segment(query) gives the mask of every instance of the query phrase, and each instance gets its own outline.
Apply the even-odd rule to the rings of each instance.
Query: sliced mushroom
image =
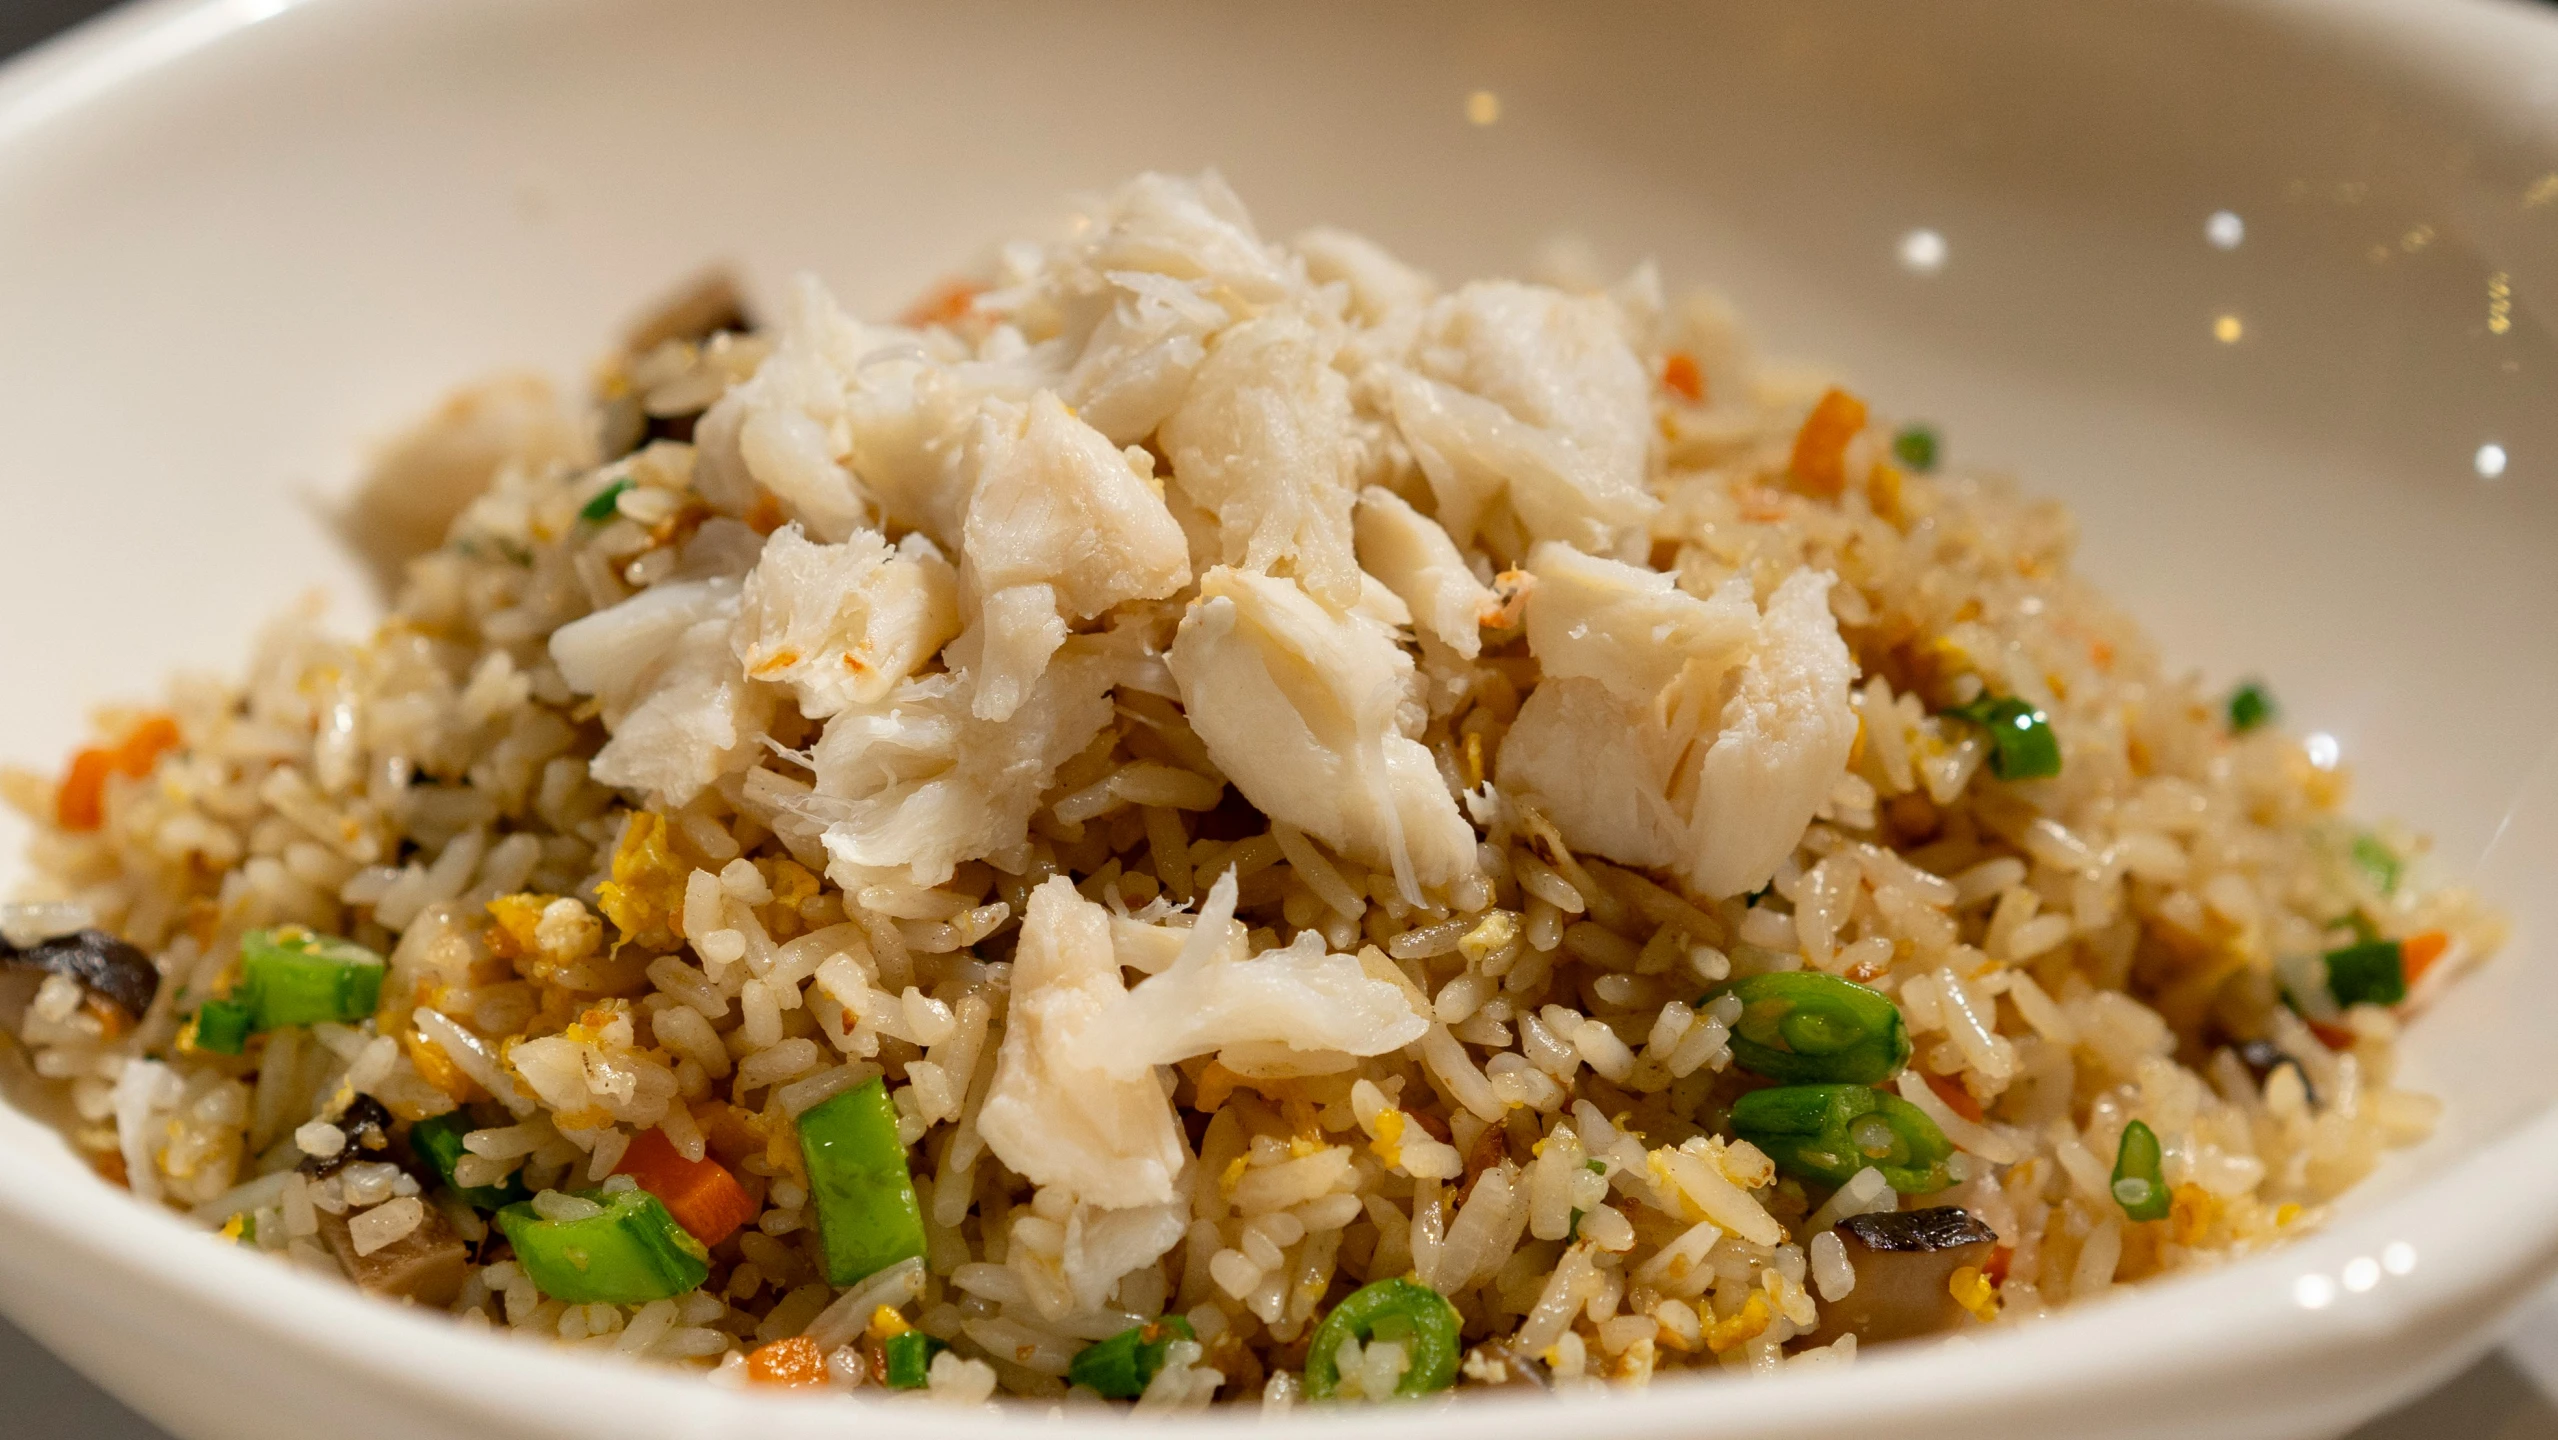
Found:
[[[161,983],[157,966],[140,948],[98,929],[84,929],[21,947],[0,939],[0,1026],[15,1034],[22,1029],[25,1011],[46,975],[61,974],[80,983],[88,1003],[99,1010],[114,1034],[132,1026],[148,1011]]]
[[[2308,1101],[2314,1108],[2318,1103],[2318,1094],[2305,1069],[2296,1059],[2269,1040],[2261,1038],[2244,1042],[2235,1047],[2236,1054],[2260,1086],[2277,1070],[2287,1066],[2293,1068],[2300,1081]]]
[[[306,1155],[297,1166],[301,1173],[314,1179],[325,1178],[357,1160],[389,1158],[391,1117],[386,1108],[370,1095],[355,1095],[337,1115],[325,1116],[345,1135],[345,1144],[328,1156]]]
[[[437,1308],[448,1306],[457,1296],[468,1272],[471,1250],[437,1204],[424,1203],[421,1222],[409,1234],[365,1256],[357,1253],[347,1216],[318,1211],[321,1236],[356,1287],[372,1295]]]
[[[1948,1285],[1957,1269],[1984,1264],[1998,1240],[1996,1232],[1970,1213],[1955,1206],[1862,1215],[1840,1221],[1835,1229],[1857,1278],[1851,1293],[1821,1305],[1821,1324],[1804,1342],[1810,1346],[1826,1345],[1846,1333],[1857,1333],[1861,1344],[1928,1335],[1953,1328],[1965,1316]]]

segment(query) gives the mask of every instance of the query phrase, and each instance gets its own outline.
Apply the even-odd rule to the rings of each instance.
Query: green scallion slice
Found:
[[[2135,1221],[2165,1220],[2170,1212],[2171,1198],[2162,1170],[2162,1148],[2154,1131],[2142,1121],[2132,1120],[2122,1134],[2110,1184],[2111,1193],[2128,1218]]]

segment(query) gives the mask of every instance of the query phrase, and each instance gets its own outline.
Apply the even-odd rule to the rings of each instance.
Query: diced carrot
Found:
[[[2009,1272],[2014,1253],[2013,1248],[2002,1245],[1993,1250],[1982,1267],[1982,1273],[1993,1287],[2003,1287]]]
[[[117,769],[123,774],[137,777],[147,774],[160,756],[180,743],[180,731],[174,718],[164,714],[155,714],[142,719],[116,746]]]
[[[753,1218],[757,1207],[732,1174],[715,1159],[684,1160],[660,1129],[652,1129],[633,1139],[615,1172],[628,1175],[663,1203],[670,1214],[705,1246],[716,1246]]]
[[[1684,351],[1674,351],[1665,358],[1661,377],[1663,385],[1693,404],[1702,404],[1705,398],[1705,381],[1697,361],[1693,355]]]
[[[762,1345],[747,1355],[745,1368],[748,1380],[756,1384],[779,1387],[800,1388],[824,1385],[828,1379],[826,1362],[816,1343],[805,1336],[792,1336]]]
[[[1867,423],[1867,409],[1861,400],[1834,386],[1822,395],[1798,432],[1788,468],[1795,486],[1809,494],[1833,498],[1843,492],[1846,483],[1845,454],[1848,444]]]
[[[1922,1072],[1922,1077],[1931,1089],[1956,1113],[1975,1123],[1982,1121],[1984,1113],[1979,1103],[1959,1081],[1951,1077]]]
[[[2357,1038],[2354,1032],[2344,1027],[2314,1020],[2306,1020],[2306,1024],[2320,1042],[2333,1051],[2344,1051],[2352,1049]]]
[[[966,281],[953,279],[940,282],[898,317],[900,324],[914,328],[951,324],[967,316],[981,288]]]
[[[2406,940],[2401,946],[2402,970],[2405,984],[2412,988],[2421,978],[2449,949],[2449,937],[2445,932],[2437,930],[2421,933]]]
[[[144,717],[112,746],[86,748],[76,753],[56,795],[56,823],[65,830],[93,831],[104,821],[104,787],[111,774],[137,778],[149,774],[161,755],[180,744],[180,732],[174,719],[162,713]]]
[[[56,823],[63,829],[73,831],[94,831],[103,824],[103,791],[105,782],[113,767],[113,752],[102,748],[91,748],[76,752],[56,794]]]

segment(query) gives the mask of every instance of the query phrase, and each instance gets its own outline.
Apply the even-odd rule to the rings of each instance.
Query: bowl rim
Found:
[[[1278,1435],[1380,1434],[1455,1404],[1484,1440],[1542,1440],[1561,1406],[1605,1409],[1610,1421],[1639,1436],[1693,1433],[1708,1395],[1716,1428],[1756,1434],[1896,1423],[1914,1410],[2011,1418],[2028,1402],[2063,1395],[2132,1401],[2165,1374],[2186,1390],[2359,1349],[2400,1347],[2436,1331],[2456,1339],[2431,1351],[2430,1376],[2464,1363],[2558,1266],[2558,1206],[2539,1198],[2558,1182],[2558,1101],[2425,1178],[2311,1236],[2218,1270],[2146,1283],[2031,1325],[1939,1344],[1882,1348],[1845,1367],[1797,1367],[1738,1386],[1711,1375],[1669,1377],[1641,1390],[1601,1388],[1551,1398],[1490,1393],[1431,1405],[1265,1416],[1247,1403],[1152,1422],[1182,1435],[1249,1424]],[[131,1203],[65,1155],[60,1164],[0,1164],[0,1227],[135,1284],[164,1288],[198,1312],[276,1342],[278,1354],[321,1355],[386,1391],[462,1418],[495,1406],[564,1434],[760,1431],[786,1437],[835,1433],[853,1403],[870,1423],[990,1440],[1031,1418],[1065,1429],[1122,1430],[1125,1415],[1019,1406],[900,1410],[896,1400],[736,1391],[689,1374],[475,1331],[221,1244],[169,1212]],[[322,4],[352,12],[369,0],[133,0],[0,65],[0,167],[13,146],[254,25]],[[2257,0],[2258,7],[2390,53],[2412,70],[2519,80],[2558,64],[2558,19],[2518,0]],[[2558,118],[2532,116],[2530,126],[2558,139]],[[2373,1370],[2372,1389],[2413,1382]],[[2378,1258],[2393,1251],[2412,1260],[2383,1269]],[[2499,963],[2529,963],[2512,945]]]

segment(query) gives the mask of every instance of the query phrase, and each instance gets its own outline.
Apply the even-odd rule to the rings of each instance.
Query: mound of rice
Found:
[[[2356,937],[2402,941],[2419,1004],[2497,938],[2473,899],[2426,877],[2417,841],[2340,818],[2347,777],[2271,726],[2238,726],[2069,571],[2069,517],[1988,477],[1942,474],[1850,396],[1759,368],[1717,301],[1667,303],[1648,269],[1607,290],[1489,281],[1449,290],[1351,234],[1265,242],[1221,181],[1148,175],[889,326],[852,320],[812,281],[761,331],[702,294],[613,358],[583,411],[520,379],[462,395],[387,458],[351,528],[400,581],[392,616],[367,640],[336,639],[309,609],[270,629],[242,680],[182,679],[159,711],[112,712],[70,778],[11,773],[8,795],[38,821],[33,892],[5,913],[13,947],[93,925],[145,951],[163,982],[137,1018],[48,975],[0,1050],[0,1069],[113,1181],[296,1266],[365,1280],[364,1254],[449,1235],[461,1279],[431,1289],[462,1322],[747,1379],[875,1388],[883,1326],[946,1341],[924,1387],[937,1398],[1062,1397],[1084,1346],[1168,1315],[1186,1318],[1138,1406],[1299,1400],[1314,1324],[1363,1283],[1409,1276],[1452,1301],[1468,1348],[1460,1384],[1574,1385],[1849,1359],[1860,1334],[1823,1324],[1860,1281],[1834,1224],[1864,1213],[1955,1205],[1996,1232],[1989,1258],[1941,1286],[1958,1330],[2019,1324],[2155,1276],[2226,1263],[2319,1223],[2322,1205],[2433,1123],[2435,1102],[2390,1084],[2401,1007],[2285,1005],[2284,977]],[[1890,1085],[1956,1147],[1941,1194],[1806,1182],[1733,1133],[1735,979],[1797,969],[1847,977],[1897,1003],[1915,1055]],[[455,1185],[522,1184],[545,1214],[574,1215],[644,1135],[732,1174],[752,1219],[712,1247],[703,1285],[639,1305],[551,1299],[483,1214],[400,1156],[314,1167],[352,1142],[356,1096],[408,1126],[459,1109],[469,1120]],[[884,1076],[924,1222],[926,1254],[846,1287],[828,1285],[796,1117]],[[235,1057],[198,1045],[197,1010],[238,983],[243,933],[295,923],[389,957],[376,1014],[259,1034]],[[1954,712],[1988,696],[2047,716],[2059,773],[2000,779],[1990,732]],[[2168,1217],[2132,1220],[2109,1173],[2135,1119],[2162,1142]],[[1342,1397],[1391,1392],[1413,1357],[1356,1340],[1336,1353]],[[821,1369],[765,1364],[798,1338]]]

